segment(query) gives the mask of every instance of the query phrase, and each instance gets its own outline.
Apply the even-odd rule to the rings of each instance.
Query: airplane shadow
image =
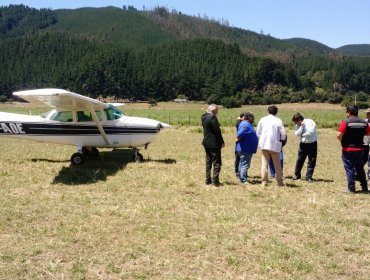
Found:
[[[40,161],[52,163],[62,163],[69,162],[69,160],[58,160],[42,159],[39,158],[37,159],[34,158],[30,160],[33,162],[38,162]]]
[[[99,181],[105,181],[107,177],[113,175],[119,171],[124,169],[128,163],[132,162],[132,157],[133,153],[132,150],[122,150],[116,149],[112,151],[106,151],[100,152],[99,159],[91,159],[89,158],[84,161],[82,165],[77,166],[72,164],[68,167],[64,167],[60,170],[58,175],[54,178],[53,183],[54,184],[62,183],[68,185],[86,184],[93,183]]]
[[[132,149],[114,149],[111,151],[101,151],[98,159],[86,159],[82,165],[77,166],[72,164],[68,167],[64,167],[60,170],[58,175],[54,178],[53,183],[54,184],[62,183],[67,185],[88,184],[100,181],[105,181],[107,177],[116,174],[119,170],[123,170],[129,163],[134,163],[132,158],[134,153]],[[168,158],[162,160],[146,159],[144,158],[143,162],[155,162],[167,164],[175,164],[176,160]]]

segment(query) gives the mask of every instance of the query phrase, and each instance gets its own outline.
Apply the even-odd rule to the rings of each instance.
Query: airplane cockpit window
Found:
[[[77,111],[77,121],[80,122],[93,121],[93,118],[90,112],[91,111]],[[102,121],[102,112],[99,110],[95,112],[99,121]]]
[[[53,120],[63,122],[72,122],[73,120],[73,116],[71,111],[66,111],[62,112],[56,112],[52,115],[50,119]]]
[[[99,121],[102,121],[103,117],[102,119],[102,111],[98,110],[100,111],[95,111],[95,112],[97,116]]]
[[[92,121],[92,117],[90,113],[91,112],[85,111],[77,111],[77,121],[80,122]]]
[[[105,111],[107,116],[107,120],[113,120],[121,118],[123,116],[124,116],[123,112],[121,111],[117,108],[113,106],[110,106],[110,107],[104,110]]]

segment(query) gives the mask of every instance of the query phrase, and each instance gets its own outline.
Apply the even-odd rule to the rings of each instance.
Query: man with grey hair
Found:
[[[205,149],[206,155],[206,185],[212,184],[216,186],[220,186],[220,182],[219,177],[220,172],[222,163],[221,158],[221,148],[225,146],[220,127],[217,117],[218,110],[218,106],[215,104],[210,104],[207,111],[201,118],[203,129],[203,133],[204,137],[202,143]],[[211,178],[211,174],[212,164],[213,166],[213,175]]]

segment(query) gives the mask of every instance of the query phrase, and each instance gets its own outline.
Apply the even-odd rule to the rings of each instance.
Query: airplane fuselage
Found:
[[[147,146],[161,129],[170,126],[155,120],[144,118],[126,116],[115,105],[117,104],[105,103],[67,90],[54,88],[29,90],[14,92],[13,95],[17,96],[33,104],[43,104],[56,108],[39,116],[0,112],[0,136],[14,138],[76,146],[76,152],[71,157],[71,162],[74,166],[82,164],[85,158],[97,158],[99,155],[98,147],[113,148],[128,147],[134,150],[133,160],[138,161],[142,161],[143,157],[138,151],[138,147]]]
[[[56,112],[51,111],[46,117],[0,112],[0,136],[21,139],[25,139],[43,142],[89,147],[139,147],[150,143],[161,128],[161,123],[154,120],[143,118],[124,116],[114,120],[102,120],[101,123],[107,138],[108,142],[104,140],[95,122],[91,121],[85,121],[79,122],[75,121],[65,122],[56,121],[49,118]]]

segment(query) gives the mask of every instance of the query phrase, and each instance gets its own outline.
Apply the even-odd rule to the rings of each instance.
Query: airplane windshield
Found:
[[[125,115],[123,113],[122,111],[121,111],[117,108],[111,105],[112,106],[108,106],[110,107],[104,110],[105,111],[107,116],[107,120],[115,120],[120,118]]]
[[[46,112],[40,115],[40,117],[45,118],[50,114],[53,110]]]

